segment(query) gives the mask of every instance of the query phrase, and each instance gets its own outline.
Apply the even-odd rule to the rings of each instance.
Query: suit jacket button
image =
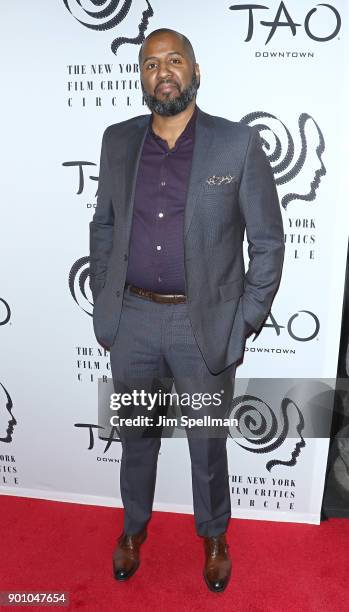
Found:
[[[116,296],[119,297],[120,297],[120,291],[116,291]]]
[[[128,255],[126,254],[124,254],[124,261],[127,261],[128,259]]]

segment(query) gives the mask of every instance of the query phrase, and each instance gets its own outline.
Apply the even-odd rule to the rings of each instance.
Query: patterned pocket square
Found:
[[[234,181],[235,181],[235,177],[230,175],[220,176],[215,175],[208,177],[205,182],[209,185],[217,185],[228,184]]]

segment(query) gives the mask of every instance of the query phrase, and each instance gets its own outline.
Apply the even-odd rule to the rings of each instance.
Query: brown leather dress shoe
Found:
[[[209,589],[214,592],[222,592],[226,587],[230,579],[232,564],[229,556],[225,533],[219,534],[221,535],[210,537],[204,537],[204,544],[206,557],[204,571],[204,579]]]
[[[118,539],[118,543],[113,553],[113,571],[115,579],[121,581],[130,578],[137,570],[140,564],[139,552],[141,544],[143,543],[147,536],[147,531],[146,529],[135,535],[128,535],[123,531]]]

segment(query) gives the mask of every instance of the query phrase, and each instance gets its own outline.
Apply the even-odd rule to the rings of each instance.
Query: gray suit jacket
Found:
[[[186,293],[191,323],[196,340],[206,363],[212,372],[217,373],[242,357],[247,333],[246,322],[258,332],[269,312],[281,275],[284,253],[284,233],[278,197],[271,168],[262,147],[257,129],[208,114],[198,109],[193,157],[186,204],[183,233],[185,258]],[[137,170],[150,115],[143,115],[106,127],[102,142],[97,205],[90,227],[90,285],[94,301],[93,321],[96,338],[103,347],[110,348],[116,336],[120,317],[127,265]],[[245,227],[248,241],[249,266],[245,275],[243,255],[243,242]],[[206,181],[210,177],[230,176],[234,179],[229,181]]]

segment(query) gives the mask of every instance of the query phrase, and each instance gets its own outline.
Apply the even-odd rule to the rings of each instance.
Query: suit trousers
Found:
[[[232,364],[217,374],[213,374],[207,367],[194,336],[186,303],[178,304],[157,303],[149,299],[132,294],[127,286],[124,292],[120,322],[114,343],[110,349],[110,361],[115,393],[131,392],[135,389],[148,393],[171,392],[173,383],[179,397],[197,398],[199,394],[206,394],[205,406],[198,407],[194,401],[185,405],[179,404],[182,416],[200,418],[205,415],[220,417],[228,416],[232,400],[236,365]],[[213,436],[206,427],[199,436],[191,435],[186,427],[190,455],[194,514],[196,531],[201,536],[215,536],[227,530],[231,514],[231,508],[226,444],[229,428],[220,429],[219,435]],[[124,531],[129,534],[136,534],[145,528],[151,516],[155,489],[158,455],[161,444],[161,434],[149,428],[136,437],[126,434],[121,426],[120,431],[122,450],[120,474],[120,487],[124,510]],[[133,405],[121,408],[119,416],[139,415],[140,409]],[[151,415],[168,415],[169,406],[155,406]],[[220,405],[208,400],[219,393]],[[143,412],[149,414],[148,410],[143,407]]]

